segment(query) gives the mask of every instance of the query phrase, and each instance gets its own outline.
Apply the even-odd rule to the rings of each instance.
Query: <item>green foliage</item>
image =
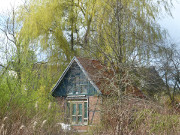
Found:
[[[137,1],[129,0],[107,0],[103,1],[99,0],[90,0],[86,1],[82,0],[31,0],[26,5],[21,7],[18,13],[19,15],[18,21],[22,23],[22,28],[20,32],[26,40],[27,37],[32,42],[38,42],[43,49],[49,52],[48,59],[58,59],[62,61],[69,60],[74,55],[84,55],[90,54],[103,60],[107,59],[116,63],[119,61],[125,63],[129,61],[133,56],[140,60],[148,60],[152,54],[156,54],[158,50],[157,43],[166,37],[166,32],[161,28],[157,22],[163,10],[165,10],[167,14],[171,15],[170,10],[172,6],[172,0],[168,1],[160,0],[156,1],[144,0]]]
[[[51,52],[50,56],[55,57],[63,57],[64,54],[69,59],[71,55],[70,51],[70,47],[68,44],[67,40],[63,34],[63,30],[64,26],[63,22],[63,16],[65,8],[64,3],[63,1],[53,0],[55,1],[43,0],[45,1],[38,0],[35,1],[31,0],[28,6],[28,10],[24,7],[21,8],[19,17],[19,21],[23,23],[23,26],[20,32],[20,33],[24,34],[25,38],[27,35],[28,37],[31,41],[38,41],[43,49],[44,50],[52,50],[49,52]]]
[[[95,40],[95,47],[100,51],[99,55],[107,58],[116,62],[120,61],[124,63],[129,61],[131,56],[137,55],[139,59],[147,59],[151,55],[152,55],[151,51],[156,50],[157,41],[158,42],[166,36],[166,32],[160,28],[156,21],[160,17],[162,8],[170,8],[172,3],[165,1],[155,1],[143,0],[139,1],[127,0],[110,0],[101,2],[101,9],[97,11],[97,16],[95,16],[95,23],[97,27],[96,36],[93,40]]]

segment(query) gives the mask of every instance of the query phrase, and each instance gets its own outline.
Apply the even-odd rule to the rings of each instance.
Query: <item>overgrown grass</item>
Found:
[[[13,105],[13,107],[9,108],[8,112],[2,117],[1,115],[0,124],[0,135],[26,135],[41,135],[50,134],[48,135],[55,134],[76,134],[71,131],[66,131],[62,130],[60,122],[61,124],[63,121],[63,112],[62,110],[56,102],[53,103],[51,102],[50,101],[48,105],[39,104],[35,103],[34,106],[28,106],[28,110],[27,108],[22,108],[21,106]]]
[[[89,133],[90,134],[104,134],[121,135],[125,135],[123,134],[130,135],[143,135],[147,134],[151,135],[179,135],[180,133],[180,114],[174,108],[170,108],[166,106],[162,106],[154,102],[142,99],[135,98],[133,97],[127,96],[122,98],[121,102],[111,97],[105,101],[104,102],[102,106],[102,113],[103,115],[102,120],[100,125],[92,127]]]
[[[134,114],[135,119],[131,125],[130,125],[132,129],[133,127],[135,131],[142,132],[140,131],[145,130],[144,132],[148,133],[149,134],[179,134],[180,132],[180,115],[176,114],[166,113],[161,113],[157,111],[149,109],[143,109],[143,110],[136,112],[135,116]]]

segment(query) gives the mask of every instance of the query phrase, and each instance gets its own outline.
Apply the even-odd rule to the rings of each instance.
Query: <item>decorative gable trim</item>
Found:
[[[97,91],[98,93],[102,94],[98,87],[96,85],[91,79],[88,74],[80,63],[78,59],[74,56],[73,58],[67,67],[64,71],[59,79],[56,84],[53,88],[51,92],[52,93],[53,93],[60,83],[66,74],[69,69],[73,63],[73,62],[77,62],[78,65],[86,77],[87,77],[88,81],[90,81],[90,82]]]

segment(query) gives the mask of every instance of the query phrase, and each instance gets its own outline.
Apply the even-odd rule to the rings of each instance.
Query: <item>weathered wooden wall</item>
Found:
[[[75,61],[67,72],[66,74],[59,85],[53,93],[53,96],[57,97],[58,96],[76,95],[86,95],[90,96],[98,94],[97,93],[96,89],[93,86],[82,71],[76,62]]]

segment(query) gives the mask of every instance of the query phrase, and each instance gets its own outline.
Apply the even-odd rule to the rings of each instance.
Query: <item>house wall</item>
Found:
[[[90,96],[89,99],[89,125],[91,125],[98,124],[100,121],[101,118],[100,111],[101,106],[100,108],[102,101],[102,97],[98,96]]]

